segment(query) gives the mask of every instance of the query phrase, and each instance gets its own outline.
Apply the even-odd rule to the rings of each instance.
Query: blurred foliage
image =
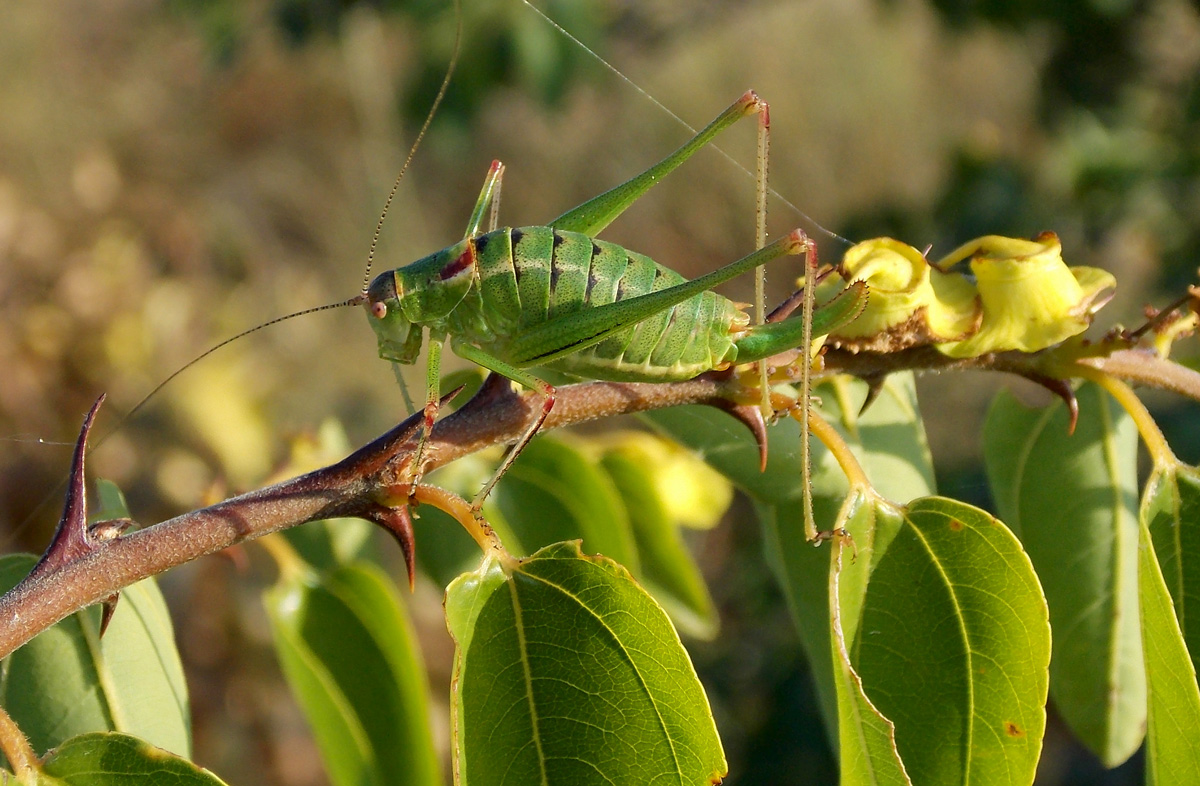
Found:
[[[501,88],[515,87],[534,96],[547,106],[556,106],[593,60],[587,52],[561,35],[521,4],[508,0],[480,0],[469,4],[470,25],[464,32],[457,68],[441,111],[442,119],[467,127],[486,102]],[[455,42],[455,13],[452,4],[435,0],[275,0],[267,11],[284,42],[295,48],[317,45],[316,39],[335,40],[343,34],[346,17],[366,9],[423,31],[414,51],[418,67],[414,81],[399,99],[406,120],[419,123],[431,105],[442,82]],[[179,14],[200,27],[215,63],[231,68],[250,43],[245,4],[232,0],[172,0]],[[593,0],[551,0],[539,7],[590,48],[603,50],[604,7]]]
[[[70,448],[39,443],[73,440],[82,414],[102,389],[110,394],[110,413],[127,410],[169,373],[219,339],[281,313],[346,297],[357,287],[377,213],[450,57],[454,15],[445,3],[176,0],[163,6],[126,0],[80,5],[54,1],[10,6],[0,33],[0,474],[0,527],[9,546],[39,551],[49,537]],[[879,0],[738,3],[731,0],[560,0],[537,5],[692,123],[703,123],[751,85],[773,103],[772,185],[809,215],[853,241],[884,234],[943,252],[982,233],[1030,236],[1051,228],[1061,236],[1069,264],[1105,267],[1119,278],[1118,309],[1133,323],[1142,300],[1164,301],[1194,275],[1200,220],[1200,11],[1186,0],[1051,1]],[[516,0],[464,0],[464,41],[459,73],[384,227],[379,266],[396,266],[456,240],[490,159],[508,163],[503,208],[506,224],[542,222],[630,174],[687,135]],[[246,487],[283,459],[286,436],[336,416],[356,445],[394,422],[403,405],[358,313],[304,318],[237,343],[186,373],[96,452],[92,465],[127,489],[136,519],[151,522],[193,506],[223,486]],[[726,732],[733,771],[779,784],[830,769],[798,652],[751,527],[727,523],[695,539],[725,635],[694,650]],[[248,696],[276,696],[278,684],[261,682],[265,626],[223,601],[196,605],[197,630],[180,634],[190,677],[197,675],[197,754],[236,781],[305,783],[300,767],[258,749],[295,750],[294,722],[254,708]],[[606,235],[693,276],[737,257],[754,241],[750,179],[709,155],[665,182]],[[979,460],[972,438],[995,379],[922,381],[940,411],[928,424],[940,472],[966,477]],[[1052,727],[1041,779],[1045,783],[1137,783],[1139,764],[1108,773]],[[169,602],[229,594],[217,566],[165,580]],[[835,260],[845,247],[775,201],[772,232],[804,222]],[[1196,455],[1200,431],[1179,414],[1182,455]],[[752,165],[750,134],[726,145],[737,160]],[[771,272],[777,293],[789,289],[791,272]],[[234,716],[232,731],[214,725],[221,712]],[[798,703],[812,712],[808,723],[794,722]],[[244,778],[230,761],[254,761]]]
[[[931,0],[948,27],[961,32],[981,28],[1007,29],[1041,45],[1037,115],[1044,139],[1041,153],[1010,158],[964,147],[954,158],[954,173],[924,228],[943,236],[953,227],[955,240],[993,232],[1026,233],[1032,223],[1074,227],[1083,241],[1096,245],[1112,243],[1121,232],[1135,232],[1160,259],[1159,282],[1173,289],[1195,278],[1195,249],[1200,238],[1200,211],[1196,191],[1200,154],[1195,142],[1200,132],[1200,61],[1195,4],[1130,0],[1090,0],[1086,2],[990,2],[986,0]],[[884,215],[879,223],[901,231],[908,216]]]
[[[1043,112],[1051,118],[1057,110],[1073,106],[1083,106],[1098,109],[1112,104],[1118,99],[1122,80],[1138,65],[1135,29],[1156,4],[1137,0],[1052,0],[1048,2],[1033,0],[932,0],[932,4],[951,27],[964,28],[974,25],[989,24],[1027,32],[1043,26],[1056,38],[1054,51],[1046,63],[1044,71]]]

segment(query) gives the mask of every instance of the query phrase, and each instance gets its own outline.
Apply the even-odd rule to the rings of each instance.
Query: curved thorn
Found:
[[[87,526],[87,507],[85,477],[85,463],[88,437],[99,409],[106,396],[101,394],[85,418],[74,450],[63,513],[50,544],[34,569],[35,574],[55,569],[86,554],[93,548]]]
[[[886,378],[886,374],[881,374],[868,377],[860,377],[868,386],[867,395],[858,413],[859,416],[865,413],[870,406],[875,402],[882,391]]]
[[[378,505],[362,514],[368,520],[382,527],[396,540],[402,551],[409,582],[410,593],[415,588],[415,539],[409,505],[404,504],[397,507]]]
[[[768,458],[768,442],[766,428],[766,423],[759,405],[740,404],[724,399],[713,401],[712,405],[728,413],[748,428],[755,441],[758,448],[760,461],[760,471],[765,471]]]
[[[107,597],[101,602],[102,608],[102,613],[99,631],[99,637],[103,637],[115,612],[120,596],[120,592],[115,592]]]
[[[1078,402],[1073,389],[1066,380],[1031,373],[1022,375],[1059,397],[1067,405],[1069,416],[1069,422],[1067,431],[1068,435],[1073,435],[1078,421],[1079,413]]]

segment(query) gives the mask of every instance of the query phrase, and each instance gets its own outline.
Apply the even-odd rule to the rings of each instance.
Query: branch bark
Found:
[[[361,517],[386,526],[383,514],[412,479],[410,463],[422,419],[419,413],[334,465],[126,534],[89,538],[88,547],[65,558],[50,559],[54,542],[39,567],[0,600],[0,658],[7,655],[41,631],[79,609],[110,598],[123,587],[189,561],[269,533],[311,521],[336,517]],[[678,383],[583,383],[559,388],[557,402],[542,428],[551,429],[599,418],[689,404],[709,404],[729,411],[749,426],[757,438],[765,436],[754,404],[739,404],[747,389],[730,373],[712,373]],[[515,441],[541,409],[539,396],[514,394],[506,379],[486,384],[469,403],[437,423],[425,448],[426,471],[483,448]],[[1009,352],[964,359],[948,359],[929,346],[892,353],[855,353],[833,349],[825,355],[825,374],[851,373],[873,382],[899,370],[946,370],[968,368],[1003,371],[1041,380],[1069,376],[1069,364],[1045,362],[1053,350],[1030,354]],[[1200,374],[1138,350],[1122,350],[1076,360],[1127,380],[1176,391],[1200,401]],[[70,515],[71,499],[64,517],[86,522],[86,509]],[[79,459],[76,479],[82,481],[83,465]],[[1060,373],[1046,372],[1051,365]]]
[[[0,658],[7,655],[41,631],[79,609],[107,599],[126,586],[170,568],[260,536],[311,521],[337,517],[360,517],[379,523],[379,510],[396,498],[396,490],[411,482],[410,459],[418,438],[422,416],[420,412],[336,464],[110,539],[92,539],[86,549],[73,550],[69,558],[51,558],[60,539],[80,537],[65,525],[69,517],[80,527],[87,517],[78,497],[69,500],[63,524],[39,566],[0,600]],[[633,413],[683,404],[713,404],[727,409],[741,387],[728,375],[712,374],[679,383],[585,383],[559,388],[557,401],[543,428],[550,429],[613,415]],[[426,472],[486,446],[515,441],[541,407],[539,397],[514,393],[506,382],[486,384],[469,403],[437,423],[425,448]],[[83,462],[77,460],[71,483],[82,482]]]

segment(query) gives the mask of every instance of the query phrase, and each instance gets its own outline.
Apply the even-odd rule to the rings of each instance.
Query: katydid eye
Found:
[[[378,319],[381,319],[385,317],[387,313],[387,307],[385,303],[381,301],[377,301],[371,305],[371,312],[374,317]]]

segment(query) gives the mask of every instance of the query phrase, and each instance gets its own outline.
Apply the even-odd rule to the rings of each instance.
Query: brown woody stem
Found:
[[[194,511],[119,537],[96,543],[83,554],[51,564],[43,563],[0,600],[0,657],[4,657],[37,634],[78,609],[100,602],[128,585],[194,559],[221,551],[238,543],[310,521],[339,517],[371,518],[389,499],[391,490],[410,481],[409,464],[421,423],[420,413],[334,465]],[[607,416],[652,410],[686,403],[715,404],[729,400],[740,388],[729,376],[708,375],[684,382],[659,384],[635,383],[589,383],[560,387],[558,400],[543,428],[554,428]],[[535,414],[529,398],[493,385],[437,424],[425,449],[427,471],[488,446],[515,441]],[[50,553],[62,552],[52,543]]]
[[[394,503],[394,489],[412,482],[409,464],[421,422],[418,414],[336,464],[130,533],[93,541],[85,551],[42,564],[0,600],[0,658],[70,613],[108,598],[125,586],[202,556],[218,552],[243,541],[314,520],[338,517],[378,518],[379,508]],[[1200,374],[1139,350],[1095,349],[1094,356],[1063,362],[1048,351],[1031,354],[1010,352],[965,359],[949,359],[928,346],[887,354],[830,350],[825,357],[826,373],[850,373],[871,381],[901,370],[974,368],[1009,372],[1032,378],[1039,376],[1071,377],[1070,363],[1081,363],[1129,381],[1171,390],[1200,401]],[[709,404],[727,409],[744,397],[745,389],[732,374],[708,374],[689,381],[673,383],[586,383],[558,388],[558,398],[543,427],[549,429],[613,415],[635,413],[685,404]],[[483,448],[515,441],[535,416],[539,398],[514,394],[506,385],[492,384],[456,412],[438,422],[425,448],[426,471]],[[48,553],[66,555],[61,544],[52,543]]]

